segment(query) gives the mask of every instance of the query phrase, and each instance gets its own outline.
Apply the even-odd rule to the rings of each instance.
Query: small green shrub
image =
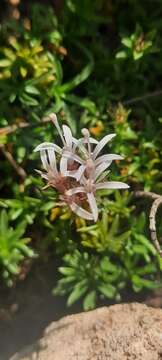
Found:
[[[25,232],[26,228],[26,224],[24,222],[20,222],[15,228],[11,227],[8,222],[8,216],[6,210],[2,210],[0,214],[0,267],[2,271],[2,276],[8,286],[12,286],[14,277],[18,275],[21,271],[21,265],[25,258],[33,258],[36,256],[34,252],[28,245],[31,239],[23,236]]]
[[[76,301],[81,297],[83,298],[83,306],[86,311],[96,306],[97,300],[105,298],[113,299],[120,302],[124,288],[130,286],[133,291],[138,292],[144,289],[155,289],[161,286],[161,281],[156,280],[156,274],[162,269],[162,260],[145,234],[145,228],[146,218],[144,213],[136,220],[134,220],[134,224],[130,224],[129,230],[119,234],[115,234],[121,227],[118,216],[111,221],[111,226],[108,225],[109,221],[109,216],[104,211],[102,217],[96,225],[80,227],[78,231],[81,235],[82,250],[77,250],[77,244],[70,248],[70,252],[63,257],[64,266],[59,267],[62,277],[58,282],[58,284],[53,293],[62,295],[69,294],[67,304],[70,305]],[[89,251],[85,251],[86,247]]]
[[[121,41],[122,45],[127,49],[119,51],[116,55],[117,60],[118,59],[122,59],[131,57],[136,61],[148,53],[154,52],[155,51],[155,47],[153,43],[153,41],[155,37],[155,32],[154,30],[145,35],[142,30],[139,24],[136,28],[135,33],[134,33],[129,37],[123,37]]]

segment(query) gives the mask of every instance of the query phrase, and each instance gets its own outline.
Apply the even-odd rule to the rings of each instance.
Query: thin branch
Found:
[[[156,226],[156,216],[158,209],[162,204],[162,195],[156,194],[156,193],[140,191],[136,191],[138,192],[135,192],[135,196],[142,196],[147,197],[152,199],[153,201],[150,211],[149,220],[150,220],[149,225],[150,232],[151,238],[153,242],[156,249],[161,257],[162,257],[162,250],[159,243],[157,235]]]
[[[158,196],[160,197],[155,200],[154,201],[151,208],[150,213],[149,220],[150,218],[150,223],[149,227],[150,227],[151,236],[152,240],[155,245],[155,246],[161,257],[162,257],[162,250],[159,243],[157,236],[156,229],[156,214],[159,207],[162,203],[162,196]]]
[[[22,167],[17,164],[12,155],[9,151],[8,152],[2,144],[0,148],[3,154],[15,170],[17,173],[22,179],[24,181],[27,175],[25,171]]]
[[[16,130],[24,128],[29,127],[33,128],[41,126],[51,121],[50,117],[46,116],[48,117],[43,118],[41,122],[40,120],[40,123],[33,124],[25,122],[21,122],[18,124],[14,124],[10,126],[5,126],[7,127],[0,128],[0,136],[3,135],[7,135],[16,131]],[[123,105],[130,105],[135,103],[138,102],[149,99],[149,98],[156,97],[162,95],[162,90],[158,90],[151,93],[148,93],[144,95],[130,99],[123,101],[122,102]]]
[[[149,98],[156,97],[162,95],[162,90],[158,90],[151,93],[148,93],[144,95],[133,98],[122,102],[123,105],[127,105],[134,104],[134,103],[149,99]]]
[[[26,122],[20,122],[19,124],[15,124],[1,128],[0,129],[0,136],[2,136],[7,135],[16,131],[20,129],[27,128],[27,127],[32,128],[38,127],[44,125],[49,122],[51,122],[51,121],[50,117],[44,117],[39,123],[33,124]]]
[[[19,125],[15,124],[1,128],[0,129],[0,136],[8,135],[8,134],[12,133],[21,128],[27,127],[31,125],[29,123],[21,122],[22,123],[17,124]]]
[[[152,199],[152,200],[156,200],[156,199],[160,197],[158,196],[162,196],[161,195],[151,192],[139,191],[135,191],[137,192],[134,192],[134,195],[137,197],[144,197],[142,196],[147,197],[148,197]]]
[[[34,124],[29,123],[25,122],[21,122],[18,124],[13,124],[13,125],[2,128],[0,128],[0,136],[2,136],[7,135],[16,131],[23,128],[29,127],[31,128],[41,126],[49,122],[51,122],[51,118],[47,116],[48,117],[44,117],[40,123]],[[0,145],[0,148],[3,154],[15,170],[17,173],[22,179],[24,181],[27,175],[24,169],[19,165],[17,163],[14,159],[11,153],[5,149],[4,145]]]

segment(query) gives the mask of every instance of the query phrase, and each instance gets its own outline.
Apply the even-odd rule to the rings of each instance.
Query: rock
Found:
[[[35,344],[27,348],[22,352],[14,356],[9,360],[162,360],[162,310],[149,307],[143,304],[134,303],[130,304],[121,304],[108,307],[99,308],[93,311],[77,314],[65,317],[60,320],[53,323],[47,327],[41,340]]]

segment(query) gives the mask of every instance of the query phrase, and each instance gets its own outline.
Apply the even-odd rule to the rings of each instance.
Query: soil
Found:
[[[82,311],[81,303],[77,303],[68,309],[66,305],[66,299],[62,297],[57,297],[52,295],[52,290],[57,281],[56,272],[58,265],[54,260],[50,260],[46,263],[36,263],[24,281],[17,283],[14,289],[0,289],[0,360],[9,360],[12,355],[20,351],[23,347],[33,343],[42,337],[45,328],[53,321],[55,321],[66,315],[78,313]],[[146,294],[135,295],[130,292],[123,295],[123,302],[134,302],[132,301],[144,302],[152,306],[158,307],[162,307],[162,293]],[[113,304],[107,301],[105,304],[98,304],[99,306]]]

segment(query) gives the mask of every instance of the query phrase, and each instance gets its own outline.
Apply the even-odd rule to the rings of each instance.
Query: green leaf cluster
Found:
[[[145,214],[143,212],[130,228],[130,229],[119,234],[115,234],[119,228],[119,217],[114,218],[110,226],[108,225],[109,221],[107,214],[103,213],[101,219],[96,225],[80,227],[78,231],[81,235],[81,242],[84,248],[86,247],[89,251],[74,249],[63,257],[64,266],[59,267],[59,271],[63,277],[58,282],[57,286],[54,290],[54,294],[58,294],[63,295],[68,294],[67,305],[71,305],[82,297],[84,311],[94,308],[100,299],[113,299],[116,301],[120,301],[123,293],[123,289],[130,287],[133,292],[138,292],[144,289],[153,290],[159,288],[162,284],[157,278],[155,281],[155,274],[161,269],[162,261],[160,257],[156,254],[156,250],[144,233],[144,228],[146,220]]]
[[[15,228],[11,227],[8,221],[8,215],[5,209],[0,212],[0,267],[2,272],[2,276],[8,286],[12,286],[15,276],[18,276],[21,272],[21,266],[25,258],[32,258],[36,257],[35,252],[27,244],[32,240],[28,237],[23,237],[26,229],[26,225],[24,222],[20,222]]]

